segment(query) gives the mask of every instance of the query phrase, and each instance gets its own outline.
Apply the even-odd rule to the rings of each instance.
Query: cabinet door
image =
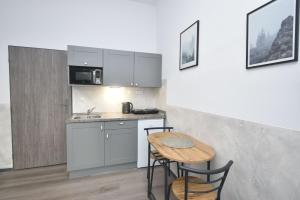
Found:
[[[149,120],[139,120],[138,123],[138,156],[137,167],[139,168],[146,167],[148,163],[148,147],[147,134],[144,128],[157,127],[163,127],[164,125],[164,119],[151,119]],[[150,134],[153,132],[157,132],[157,130],[154,130],[150,132]]]
[[[106,136],[105,149],[105,165],[108,166],[120,164],[132,163],[137,161],[137,128],[131,128],[129,129],[106,130],[105,132]]]
[[[134,54],[135,53],[126,51],[110,50],[104,50],[104,64],[103,79],[103,83],[104,85],[115,86],[133,86],[133,74],[134,58]]]
[[[76,124],[67,124],[67,165],[68,171],[100,167],[104,166],[104,152],[105,148],[104,141],[104,134],[102,130],[103,125],[100,123],[80,123]]]
[[[86,47],[72,46],[68,46],[68,65],[75,66],[80,66],[99,67],[103,67],[103,50],[101,49]]]
[[[161,87],[162,71],[162,59],[161,55],[157,54],[141,53],[135,53],[134,75],[134,80],[135,86],[142,87]]]

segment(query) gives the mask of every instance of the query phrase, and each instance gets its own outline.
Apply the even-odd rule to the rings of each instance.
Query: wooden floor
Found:
[[[14,171],[0,172],[0,200],[143,200],[147,199],[146,190],[147,186],[146,173],[146,169],[135,169],[112,173],[104,174],[82,178],[68,179],[65,165],[57,166]],[[158,200],[163,198],[163,171],[161,168],[157,168],[154,179],[154,192]]]

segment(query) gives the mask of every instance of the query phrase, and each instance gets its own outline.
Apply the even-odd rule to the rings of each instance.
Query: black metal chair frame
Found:
[[[218,169],[212,170],[200,170],[185,166],[180,166],[179,168],[184,171],[185,174],[184,175],[185,182],[184,189],[184,200],[188,200],[188,193],[192,193],[194,194],[198,193],[199,194],[208,193],[212,192],[217,191],[217,199],[215,200],[220,200],[221,198],[221,192],[226,179],[231,166],[232,166],[233,162],[231,159],[224,167]],[[190,191],[188,188],[188,182],[190,182],[192,181],[189,181],[188,176],[189,173],[193,173],[203,175],[207,175],[208,177],[211,175],[218,175],[223,173],[223,175],[222,176],[218,178],[213,180],[209,180],[209,178],[206,182],[196,183],[199,184],[209,184],[218,183],[219,181],[219,185],[210,190],[206,191]],[[172,184],[169,186],[168,197],[170,197],[170,191]]]
[[[148,197],[150,197],[152,193],[152,189],[153,179],[154,169],[156,166],[156,165],[157,161],[160,165],[157,165],[158,166],[163,166],[167,165],[168,167],[168,171],[170,177],[171,173],[170,167],[170,163],[176,162],[177,164],[177,173],[178,177],[180,176],[179,167],[179,163],[175,161],[171,161],[167,159],[162,156],[157,152],[152,152],[151,147],[151,145],[148,141],[148,160],[147,171],[148,189]],[[172,127],[150,127],[152,128],[147,128],[143,129],[147,132],[147,136],[149,136],[150,133],[148,132],[151,130],[162,130],[164,133],[167,129],[169,133],[170,132],[175,128]],[[151,164],[150,166],[151,159],[151,153],[152,155],[154,160],[151,167]]]

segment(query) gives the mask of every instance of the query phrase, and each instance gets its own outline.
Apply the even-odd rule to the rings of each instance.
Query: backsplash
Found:
[[[104,87],[84,86],[72,87],[73,113],[84,113],[90,108],[95,106],[96,108],[94,112],[122,112],[122,107],[121,103],[127,101],[132,102],[135,108],[152,108],[156,107],[156,101],[158,89],[152,88],[116,87]]]

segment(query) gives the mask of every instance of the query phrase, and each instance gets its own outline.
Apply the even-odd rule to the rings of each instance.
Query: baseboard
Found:
[[[104,167],[88,169],[74,171],[70,171],[69,173],[69,177],[70,179],[83,177],[88,176],[92,176],[101,174],[109,172],[115,172],[128,169],[132,169],[137,168],[137,164],[135,161],[134,163],[130,163],[126,164],[112,166],[108,167]]]

